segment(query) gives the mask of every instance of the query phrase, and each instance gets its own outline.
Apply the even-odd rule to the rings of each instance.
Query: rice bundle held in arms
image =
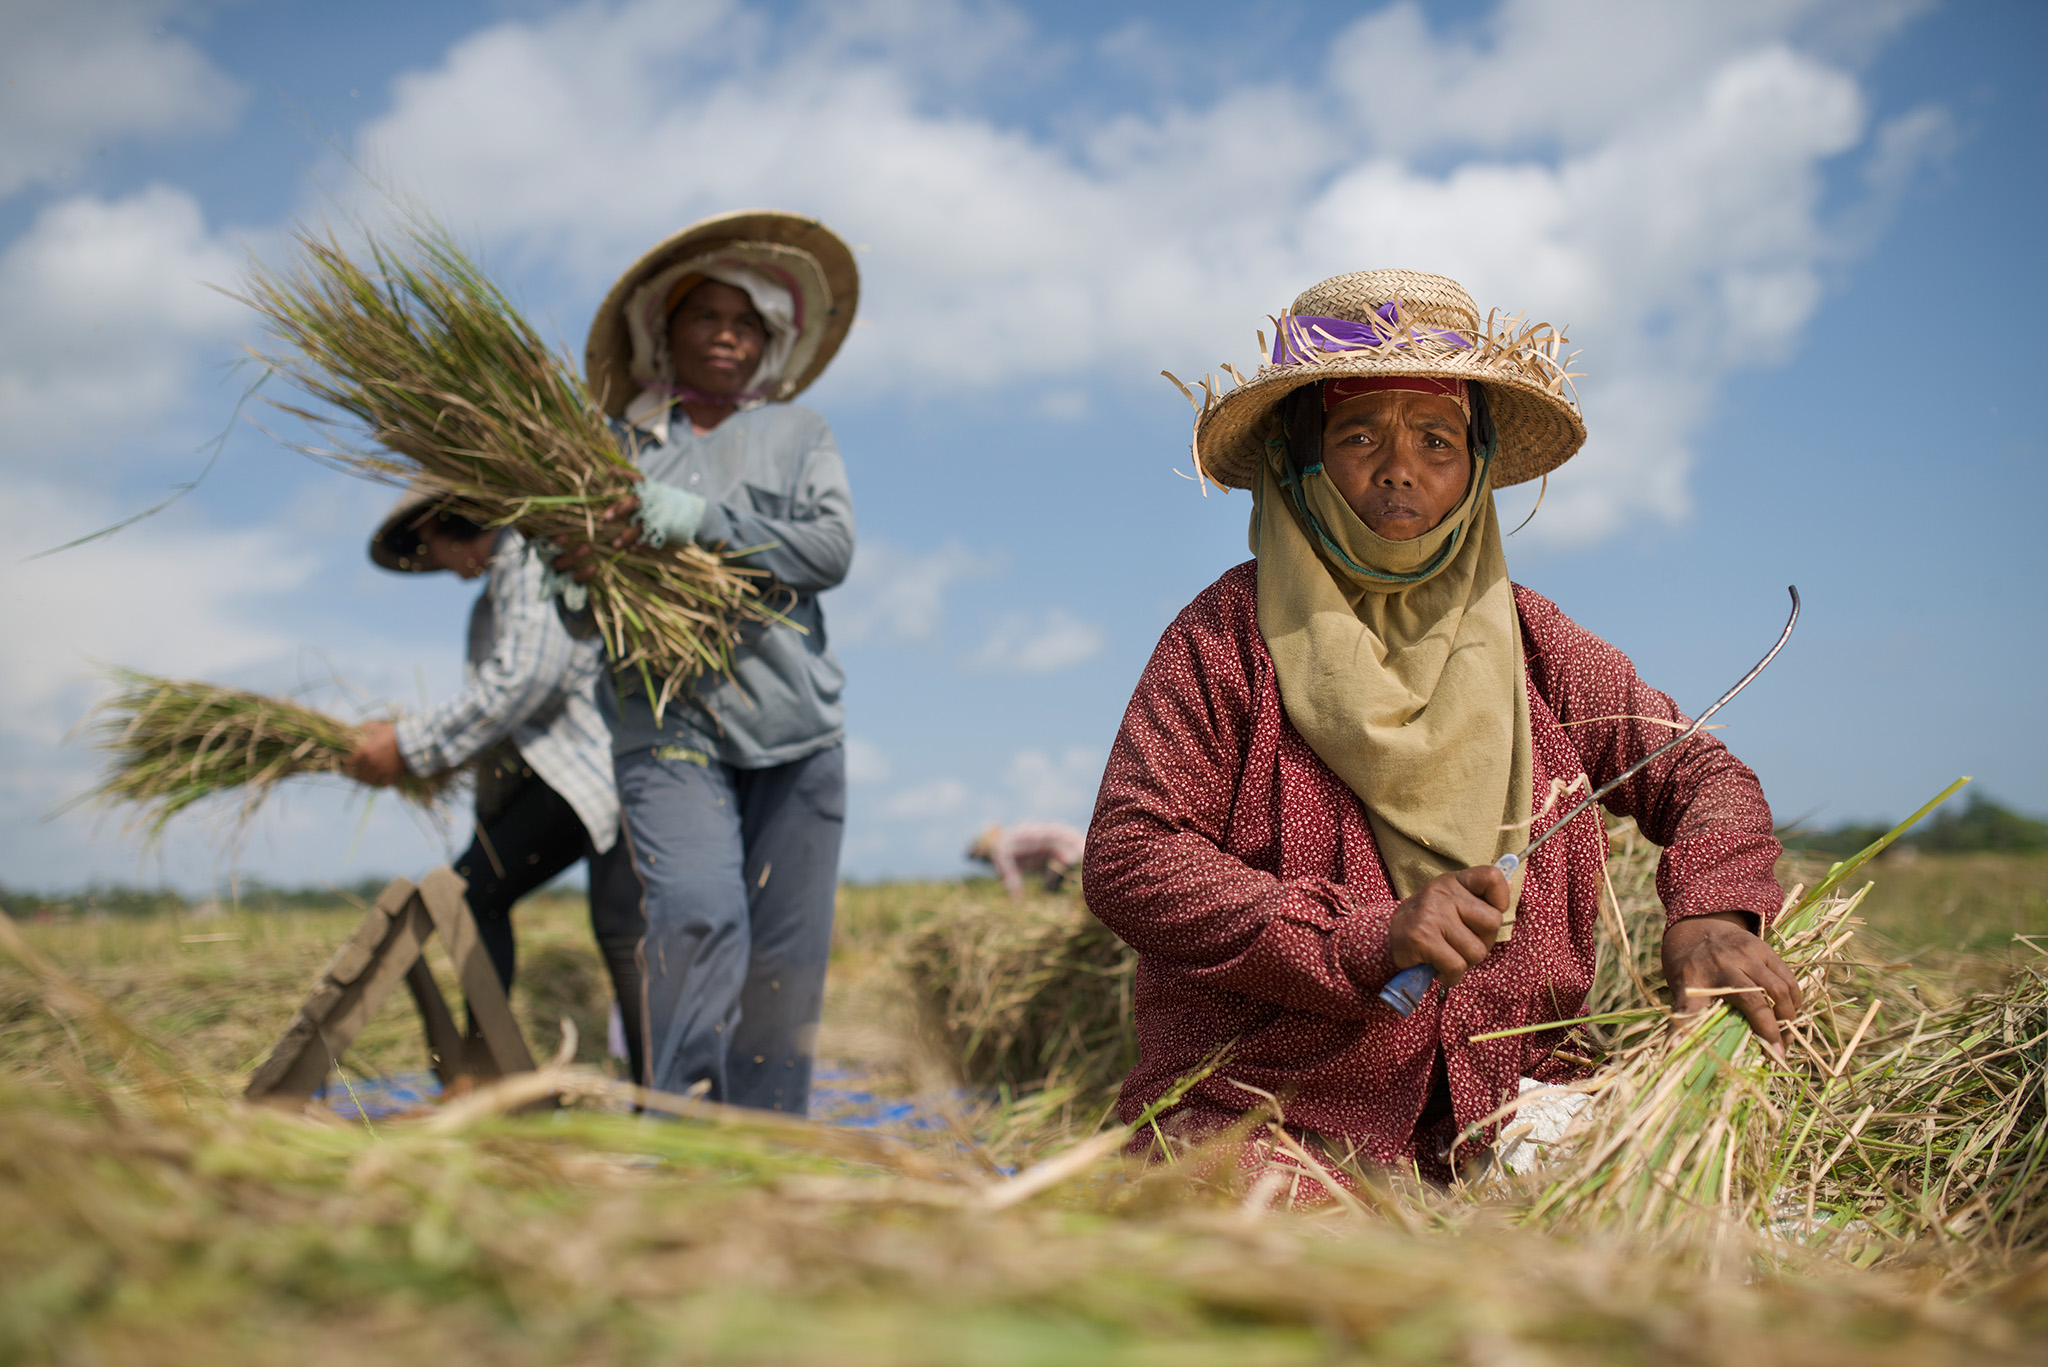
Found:
[[[332,240],[301,233],[302,260],[289,272],[256,266],[246,296],[280,347],[260,359],[302,392],[352,420],[382,451],[346,444],[311,452],[355,474],[395,482],[421,480],[488,525],[512,525],[537,546],[551,546],[558,535],[594,547],[589,606],[615,669],[638,671],[659,715],[678,690],[705,672],[730,672],[733,647],[746,624],[780,620],[758,591],[757,576],[698,546],[612,548],[616,527],[599,532],[603,512],[636,491],[634,468],[621,453],[599,405],[565,359],[549,349],[478,267],[439,231],[415,226],[395,246],[371,238],[358,262]],[[334,414],[279,406],[329,431],[342,424]]]
[[[111,755],[108,776],[86,797],[105,803],[130,803],[139,807],[153,837],[173,816],[208,797],[236,790],[243,794],[242,817],[246,820],[279,781],[298,774],[338,774],[361,737],[359,727],[294,702],[206,683],[169,680],[124,669],[114,674],[121,690],[99,708],[94,744]],[[396,787],[401,796],[423,807],[431,806],[454,779],[452,773],[424,779],[407,774]]]

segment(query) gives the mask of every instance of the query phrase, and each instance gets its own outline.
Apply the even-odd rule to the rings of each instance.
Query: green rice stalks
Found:
[[[1805,1116],[1794,1123],[1779,1160],[1778,1215],[1808,1238],[1839,1244],[1857,1261],[1903,1257],[1942,1264],[1950,1275],[2005,1272],[2048,1249],[2048,960],[2037,949],[2004,989],[1937,1006],[1917,1000],[1916,992],[1870,983],[1870,1006],[1844,1023],[1863,1031],[1853,1070],[1805,1090]]]
[[[1834,988],[1852,964],[1847,955],[1861,892],[1845,897],[1839,890],[1849,877],[1962,785],[1960,780],[1871,847],[1839,865],[1787,910],[1774,927],[1775,947],[1798,979],[1806,1010],[1786,1030],[1788,1054],[1782,1063],[1768,1058],[1740,1014],[1718,1003],[1689,1028],[1667,1029],[1668,1013],[1655,1004],[1609,1013],[1606,1023],[1619,1026],[1616,1056],[1584,1089],[1598,1100],[1526,1211],[1526,1218],[1553,1227],[1618,1227],[1670,1230],[1704,1217],[1711,1226],[1729,1219],[1763,1230],[1783,1230],[1797,1213],[1786,1203],[1798,1192],[1811,1225],[1811,1197],[1875,1111],[1857,1112],[1880,1079],[1857,1059],[1868,1038],[1872,1009]]]
[[[245,823],[279,782],[298,774],[337,774],[362,737],[360,727],[294,702],[206,683],[168,680],[129,669],[111,674],[120,691],[96,709],[92,743],[109,755],[107,775],[83,800],[135,805],[151,839],[158,838],[169,819],[204,799],[232,791],[241,794],[240,822]],[[403,798],[430,809],[456,778],[453,772],[426,779],[407,774],[395,788]]]
[[[1547,1224],[1573,1226],[1613,1224],[1665,1228],[1701,1211],[1753,1221],[1766,1194],[1753,1179],[1770,1161],[1769,1142],[1783,1122],[1783,1112],[1772,1086],[1773,1070],[1740,1014],[1718,1003],[1690,1028],[1667,1030],[1663,1010],[1623,1025],[1617,1057],[1586,1089],[1598,1098],[1591,1126],[1573,1141],[1573,1152],[1528,1211],[1529,1218]],[[1803,901],[1780,921],[1776,946],[1810,1001],[1823,987],[1827,971],[1853,932],[1847,924],[1858,897]]]
[[[759,594],[759,575],[695,545],[615,550],[609,545],[619,526],[600,527],[606,509],[636,492],[635,477],[598,404],[567,360],[550,349],[485,274],[441,230],[414,225],[395,244],[370,238],[359,261],[348,256],[334,239],[300,233],[301,259],[290,271],[255,265],[244,299],[262,315],[276,347],[258,358],[325,409],[277,406],[324,430],[351,429],[381,450],[345,442],[311,453],[357,475],[393,482],[422,480],[489,525],[512,525],[537,546],[562,538],[594,547],[590,608],[615,670],[638,672],[659,715],[678,690],[706,672],[730,674],[733,650],[747,625],[783,619]]]

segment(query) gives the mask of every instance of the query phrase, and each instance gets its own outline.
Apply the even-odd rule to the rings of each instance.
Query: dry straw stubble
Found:
[[[329,448],[301,448],[356,475],[392,482],[422,481],[489,525],[513,525],[535,546],[551,547],[557,537],[593,546],[596,574],[588,586],[591,613],[615,669],[637,671],[659,713],[678,691],[704,673],[730,673],[733,649],[747,625],[782,620],[760,593],[760,576],[698,546],[612,548],[617,525],[599,530],[605,510],[634,493],[637,478],[598,404],[565,358],[549,348],[481,269],[442,231],[415,224],[390,241],[368,237],[358,259],[332,238],[300,233],[301,259],[289,270],[255,264],[243,298],[262,315],[274,345],[258,357],[319,407],[277,406],[340,439]]]
[[[120,1082],[135,1066],[127,1032],[1,922],[2,977],[33,980],[77,1032],[57,1053],[113,1051],[131,1059],[124,1069],[95,1068],[62,1086],[0,1076],[0,1207],[16,1237],[0,1260],[0,1356],[32,1362],[88,1358],[211,1361],[589,1361],[1158,1363],[1527,1361],[1854,1364],[2027,1361],[2023,1302],[1966,1313],[1878,1278],[1741,1268],[1705,1273],[1684,1253],[1602,1236],[1567,1238],[1481,1219],[1399,1225],[1336,1209],[1299,1214],[1242,1207],[1229,1191],[1179,1180],[1180,1169],[1073,1170],[1022,1201],[1004,1198],[1061,1159],[1007,1178],[978,1171],[951,1134],[893,1138],[696,1105],[678,1122],[575,1109],[532,1117],[502,1117],[510,1087],[429,1117],[355,1125],[228,1105],[196,1088],[140,1096]],[[572,1070],[538,1078],[579,1108],[619,1096],[619,1085]]]

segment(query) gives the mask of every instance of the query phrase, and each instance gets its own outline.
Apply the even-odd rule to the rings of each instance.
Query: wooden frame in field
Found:
[[[421,1013],[433,1068],[445,1088],[461,1075],[484,1079],[534,1069],[534,1062],[475,927],[461,878],[444,865],[429,872],[418,885],[400,877],[388,884],[351,939],[338,950],[265,1063],[255,1072],[244,1094],[247,1100],[297,1107],[308,1102],[384,1000],[404,982]],[[423,957],[428,938],[438,933],[454,965],[479,1037],[463,1036]]]

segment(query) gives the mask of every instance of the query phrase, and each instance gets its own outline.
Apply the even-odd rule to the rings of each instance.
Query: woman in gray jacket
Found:
[[[854,520],[843,462],[823,417],[787,402],[820,374],[852,325],[858,276],[846,244],[817,222],[781,213],[742,213],[706,220],[662,242],[623,275],[596,314],[587,359],[590,377],[643,477],[640,495],[609,510],[618,545],[683,543],[747,552],[738,563],[768,574],[763,590],[788,621],[752,629],[735,654],[732,677],[708,676],[656,718],[636,671],[623,672],[597,691],[610,728],[626,836],[645,897],[650,1085],[676,1093],[703,1086],[715,1101],[805,1114],[830,938],[845,808],[843,671],[830,649],[818,595],[843,580],[854,552]],[[569,548],[555,569],[587,582],[586,548]]]

